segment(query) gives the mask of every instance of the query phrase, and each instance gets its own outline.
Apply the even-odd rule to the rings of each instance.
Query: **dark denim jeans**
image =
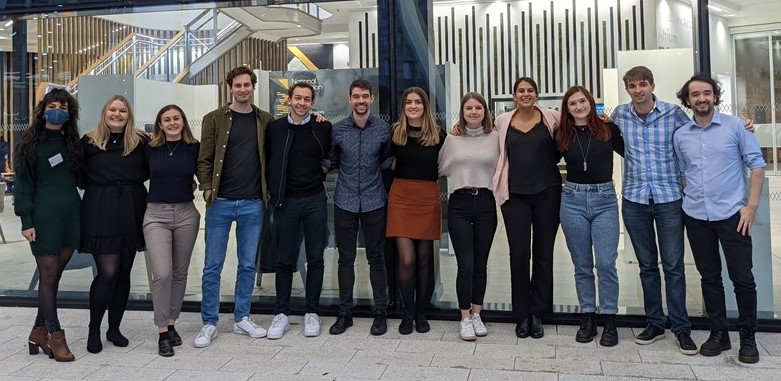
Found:
[[[276,303],[275,314],[283,313],[289,315],[289,309],[293,274],[296,270],[299,252],[295,238],[299,231],[301,224],[303,224],[305,250],[307,259],[306,291],[306,313],[318,313],[320,296],[322,289],[324,265],[324,253],[327,237],[327,218],[326,195],[324,190],[312,196],[300,198],[286,198],[282,205],[274,208],[273,229],[277,229],[279,235],[275,281],[276,291]]]
[[[667,307],[671,323],[671,329],[674,334],[692,331],[686,308],[686,296],[685,273],[683,261],[684,250],[683,245],[683,221],[682,200],[657,204],[652,201],[647,205],[623,199],[622,207],[624,224],[629,235],[639,264],[641,282],[643,290],[645,311],[648,323],[665,329],[667,321],[662,308],[661,279],[659,271],[659,260],[660,258],[665,278]],[[657,234],[659,245],[657,249]]]
[[[471,304],[482,305],[485,293],[487,280],[487,261],[497,225],[496,203],[491,190],[484,188],[472,190],[457,190],[450,195],[448,203],[448,226],[450,239],[452,243],[457,262],[456,293],[460,310],[467,310],[471,308]]]
[[[729,326],[726,316],[725,295],[722,278],[722,263],[719,248],[720,243],[723,250],[729,276],[733,284],[739,313],[738,322],[738,327],[756,328],[757,322],[757,297],[756,286],[752,271],[753,264],[752,257],[752,243],[751,236],[743,236],[736,230],[741,216],[737,213],[728,219],[720,221],[705,221],[696,219],[684,214],[685,223],[696,266],[701,276],[701,286],[705,308],[712,331],[720,331],[727,330]]]
[[[385,206],[373,211],[353,213],[334,206],[334,221],[336,245],[338,249],[338,278],[340,302],[339,306],[340,312],[349,312],[353,306],[353,292],[355,281],[355,274],[354,267],[356,259],[357,239],[359,224],[363,232],[365,244],[365,252],[369,266],[369,277],[373,293],[375,313],[385,313],[388,305],[386,269],[384,254],[386,222],[386,210]]]

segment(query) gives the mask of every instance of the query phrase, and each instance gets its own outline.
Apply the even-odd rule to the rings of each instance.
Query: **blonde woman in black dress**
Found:
[[[99,270],[90,287],[90,318],[87,348],[92,354],[102,351],[100,328],[106,308],[109,313],[106,339],[119,347],[127,347],[128,339],[120,332],[119,328],[126,306],[130,289],[130,275],[136,252],[144,250],[145,246],[142,223],[146,207],[147,191],[143,183],[150,177],[145,159],[145,145],[149,140],[146,133],[134,128],[134,117],[128,100],[120,95],[113,95],[106,102],[96,129],[86,134],[82,139],[84,154],[85,190],[81,211],[81,251],[92,254]]]

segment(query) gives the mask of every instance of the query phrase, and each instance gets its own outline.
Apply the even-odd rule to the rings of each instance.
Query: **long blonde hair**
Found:
[[[406,89],[402,96],[402,103],[400,115],[398,121],[392,127],[392,140],[394,144],[401,146],[405,146],[407,142],[407,130],[409,126],[406,116],[404,112],[407,98],[412,93],[417,94],[421,99],[423,104],[424,110],[422,118],[423,120],[420,139],[423,146],[430,146],[437,145],[440,140],[440,127],[434,121],[430,110],[430,106],[428,96],[422,88],[418,87],[411,87]]]
[[[149,144],[152,147],[160,147],[166,143],[166,135],[164,131],[163,132],[161,126],[162,120],[162,116],[166,111],[175,110],[179,112],[182,119],[183,126],[181,132],[182,141],[186,144],[193,144],[199,142],[193,135],[187,118],[183,110],[178,106],[174,104],[169,104],[160,109],[156,117],[152,134],[152,138]]]
[[[124,96],[115,94],[111,96],[103,106],[99,120],[96,129],[86,134],[89,138],[89,143],[104,151],[106,150],[106,146],[111,133],[109,126],[105,123],[105,115],[109,107],[113,102],[118,100],[124,103],[128,111],[128,116],[123,138],[124,144],[123,156],[130,154],[148,135],[143,131],[135,129],[135,121],[133,112],[129,102]]]

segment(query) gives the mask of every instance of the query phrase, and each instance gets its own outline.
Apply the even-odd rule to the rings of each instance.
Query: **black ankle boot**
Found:
[[[124,336],[121,333],[118,329],[109,329],[106,334],[107,341],[114,343],[113,344],[118,347],[127,347],[129,344],[129,340]]]
[[[739,356],[738,358],[740,362],[747,363],[757,363],[759,360],[759,355],[755,340],[755,329],[747,327],[743,327],[739,329],[740,343]]]
[[[576,341],[580,343],[588,343],[592,341],[597,335],[595,312],[589,313],[583,313],[582,318],[580,325],[580,329],[576,332]]]
[[[521,322],[517,323],[515,330],[516,336],[519,338],[524,338],[529,337],[530,333],[530,324],[528,316],[521,321]]]
[[[172,342],[169,333],[171,332],[164,332],[160,334],[158,343],[159,355],[165,357],[170,357],[174,355],[174,351]]]
[[[617,345],[619,340],[617,330],[615,323],[615,314],[607,314],[609,315],[604,315],[605,319],[602,337],[601,338],[599,344],[605,347],[611,347]]]
[[[530,336],[535,339],[543,338],[544,334],[544,330],[540,316],[532,315],[530,319]]]
[[[90,327],[89,329],[87,343],[87,348],[88,352],[95,354],[101,352],[103,347],[100,335],[100,328],[94,328]]]

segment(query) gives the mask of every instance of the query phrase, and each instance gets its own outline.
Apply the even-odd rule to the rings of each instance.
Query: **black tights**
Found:
[[[64,249],[56,255],[41,255],[35,257],[40,278],[38,292],[38,308],[35,326],[46,326],[49,331],[56,331],[60,329],[57,311],[57,296],[60,280],[65,267],[71,258],[75,249]]]
[[[399,285],[403,302],[407,311],[414,316],[417,313],[424,313],[425,308],[432,298],[434,287],[433,241],[429,240],[415,240],[408,238],[396,238],[399,262],[398,271]]]
[[[90,322],[89,327],[94,330],[99,329],[105,312],[108,307],[108,315],[109,330],[118,330],[127,305],[130,289],[130,275],[136,251],[129,251],[116,255],[93,255],[99,272],[91,284],[89,301],[90,305]]]

